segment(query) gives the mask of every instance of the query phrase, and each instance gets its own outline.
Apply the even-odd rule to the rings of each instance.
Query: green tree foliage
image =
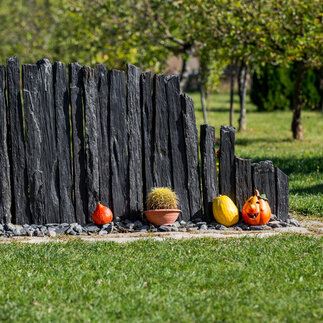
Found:
[[[84,64],[106,63],[109,68],[124,68],[126,62],[136,64],[145,69],[153,67],[157,73],[163,70],[170,55],[181,55],[183,59],[181,81],[182,85],[187,78],[186,62],[189,57],[195,56],[201,60],[201,83],[206,90],[212,88],[222,66],[232,62],[248,68],[262,66],[269,64],[298,66],[293,97],[293,106],[294,112],[293,126],[294,138],[301,138],[301,110],[304,103],[301,86],[307,69],[314,67],[320,68],[322,64],[322,22],[323,2],[319,0],[272,0],[268,1],[254,0],[95,0],[1,0],[0,5],[0,32],[1,42],[0,53],[2,62],[6,56],[18,55],[23,63],[29,63],[43,57],[65,62],[78,61]]]
[[[257,105],[258,109],[261,111],[284,110],[291,109],[293,96],[294,82],[296,71],[293,67],[267,65],[264,67],[252,73],[252,84],[250,92],[250,96],[253,103]],[[320,102],[321,100],[319,91],[320,75],[319,71],[312,69],[308,69],[304,75],[303,88],[303,93],[305,100],[305,104],[304,108],[309,109],[315,109],[320,108]]]

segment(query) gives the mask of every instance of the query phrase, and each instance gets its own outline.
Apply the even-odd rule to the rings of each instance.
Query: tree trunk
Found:
[[[189,71],[187,67],[187,62],[188,60],[183,57],[182,58],[183,60],[181,73],[180,76],[180,87],[182,92],[184,92],[188,83],[189,77]]]
[[[206,99],[206,93],[205,86],[202,84],[201,83],[200,89],[201,103],[203,114],[204,124],[208,124],[207,116]]]
[[[233,63],[232,63],[230,71],[230,125],[232,128],[233,124],[233,119],[234,111],[233,107],[234,103],[234,87],[235,71],[235,67]]]
[[[239,95],[240,109],[239,127],[239,131],[245,131],[247,128],[246,109],[245,105],[245,101],[247,86],[247,81],[248,67],[245,62],[246,61],[242,61],[240,66],[238,78]]]
[[[292,109],[293,107],[293,116],[291,128],[293,134],[293,138],[297,140],[304,140],[303,129],[301,122],[301,111],[303,107],[302,93],[303,91],[302,86],[303,88],[303,81],[306,69],[304,63],[302,62],[298,62],[296,66],[297,68],[297,73],[294,87],[293,104]]]

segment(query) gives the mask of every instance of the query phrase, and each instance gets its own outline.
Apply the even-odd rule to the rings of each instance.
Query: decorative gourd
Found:
[[[113,213],[112,212],[108,207],[104,206],[99,202],[92,216],[93,222],[99,225],[103,225],[108,223],[112,221],[113,217]]]
[[[216,221],[221,224],[225,226],[231,226],[237,223],[239,219],[239,213],[237,208],[233,201],[227,196],[223,195],[222,196],[216,197],[213,201],[212,208],[213,206],[213,214]]]
[[[248,199],[244,205],[242,211],[242,217],[244,221],[248,224],[253,225],[266,225],[271,217],[271,210],[269,205],[267,201],[267,198],[265,194],[260,195],[258,190],[256,189],[253,196]]]

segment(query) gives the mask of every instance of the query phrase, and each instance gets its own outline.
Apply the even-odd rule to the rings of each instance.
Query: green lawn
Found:
[[[282,235],[263,239],[255,238],[230,239],[226,240],[206,239],[161,242],[151,241],[140,241],[128,244],[120,244],[104,242],[88,243],[84,242],[50,243],[40,245],[20,244],[0,245],[0,322],[106,322],[110,321],[133,322],[317,322],[323,321],[322,294],[322,238],[309,237],[298,235]]]
[[[302,118],[305,136],[304,142],[293,141],[290,129],[292,115],[291,111],[257,112],[256,108],[247,100],[247,124],[248,130],[243,133],[236,133],[236,155],[240,157],[247,158],[257,161],[268,159],[273,161],[273,163],[290,176],[290,209],[300,215],[309,215],[313,217],[323,217],[323,114],[319,112],[307,111],[303,111]],[[217,139],[219,138],[220,126],[229,124],[229,94],[212,94],[209,100],[208,122],[215,127]],[[203,123],[203,119],[199,95],[198,93],[191,93],[190,95],[194,101],[196,109],[196,115],[198,126]],[[235,107],[234,125],[237,129],[238,124],[239,112],[238,98],[236,96]]]

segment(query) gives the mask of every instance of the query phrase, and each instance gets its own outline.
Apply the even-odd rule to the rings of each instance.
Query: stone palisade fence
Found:
[[[193,101],[186,95],[180,93],[178,76],[151,75],[132,65],[127,65],[127,72],[116,70],[107,70],[104,65],[97,65],[93,68],[75,63],[68,64],[68,68],[60,61],[52,65],[49,60],[43,59],[32,65],[20,65],[17,57],[8,58],[6,66],[0,65],[0,222],[10,231],[14,230],[11,223],[34,228],[34,232],[47,232],[51,224],[63,232],[68,231],[78,233],[93,229],[91,215],[99,201],[113,210],[114,224],[105,226],[108,232],[119,225],[127,231],[142,226],[149,227],[143,216],[146,196],[153,186],[172,186],[179,198],[179,206],[182,211],[177,223],[179,227],[192,223],[214,227],[212,211],[212,199],[220,194],[228,195],[236,204],[240,212],[245,201],[251,195],[255,186],[262,193],[267,193],[272,211],[280,222],[288,223],[289,193],[288,176],[268,161],[253,163],[249,160],[236,157],[234,152],[235,130],[231,127],[221,126],[219,162],[219,173],[217,175],[214,127],[202,124],[200,134],[200,156]]]

